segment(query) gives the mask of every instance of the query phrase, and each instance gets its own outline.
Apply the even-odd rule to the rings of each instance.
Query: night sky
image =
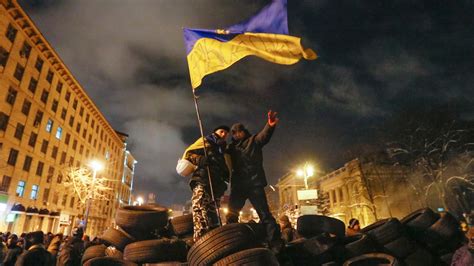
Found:
[[[257,58],[246,58],[225,71],[207,76],[199,90],[204,127],[207,132],[218,124],[244,123],[254,134],[264,126],[268,108],[277,111],[280,117],[280,123],[271,141],[264,149],[265,166],[269,183],[275,184],[278,178],[307,161],[315,163],[322,172],[337,168],[358,155],[362,146],[377,143],[385,125],[392,121],[424,111],[451,112],[458,119],[474,121],[474,1],[386,1],[288,0],[288,17],[290,34],[302,38],[304,47],[313,48],[320,57],[314,61],[304,61],[292,66],[275,65]],[[134,194],[156,193],[161,204],[184,203],[191,195],[186,180],[175,173],[176,162],[186,147],[199,136],[186,63],[182,27],[207,28],[224,28],[246,19],[271,1],[239,0],[81,0],[20,1],[32,19],[115,129],[130,134],[129,147],[138,161]]]

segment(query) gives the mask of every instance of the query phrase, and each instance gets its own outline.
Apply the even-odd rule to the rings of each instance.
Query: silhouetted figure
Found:
[[[26,252],[21,254],[16,262],[15,266],[53,266],[54,264],[51,254],[45,249],[44,244],[44,236],[42,231],[36,231],[30,233],[26,235],[25,240],[25,246]]]

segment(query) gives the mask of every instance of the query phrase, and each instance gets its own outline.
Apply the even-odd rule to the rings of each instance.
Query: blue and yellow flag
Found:
[[[254,55],[271,62],[279,64],[289,65],[297,63],[302,58],[313,60],[318,58],[313,50],[303,48],[299,38],[288,35],[287,10],[287,0],[273,0],[273,2],[264,8],[257,14],[245,22],[238,24],[222,30],[192,29],[184,28],[184,36],[187,53],[187,57],[192,87],[194,89],[201,85],[202,79],[207,75],[227,68],[239,60],[250,55]]]

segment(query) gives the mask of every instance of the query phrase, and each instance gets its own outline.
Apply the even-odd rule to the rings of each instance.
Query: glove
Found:
[[[277,116],[277,112],[273,112],[272,110],[269,110],[267,115],[268,119],[267,121],[270,126],[273,127],[278,123],[279,119],[279,118],[275,117]]]

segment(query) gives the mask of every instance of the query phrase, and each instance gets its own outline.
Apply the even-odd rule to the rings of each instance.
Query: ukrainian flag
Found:
[[[192,29],[184,28],[184,36],[192,88],[195,89],[200,86],[203,78],[207,75],[227,68],[239,60],[250,55],[254,55],[271,62],[279,64],[289,65],[297,63],[302,58],[313,60],[317,58],[314,51],[310,49],[304,49],[301,44],[300,39],[301,38],[290,36],[288,32],[287,13],[287,0],[273,0],[273,2],[264,8],[257,14],[247,21],[222,30]]]

